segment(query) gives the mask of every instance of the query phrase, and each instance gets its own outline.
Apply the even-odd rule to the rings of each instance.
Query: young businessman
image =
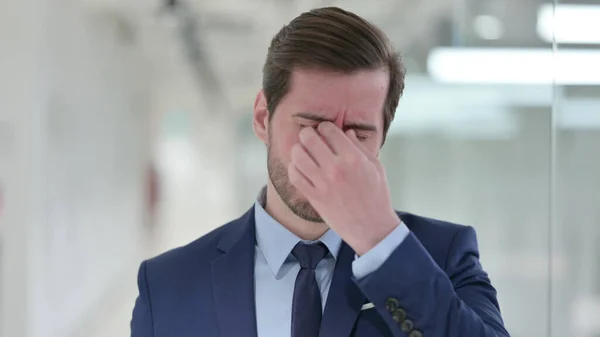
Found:
[[[377,158],[404,88],[404,71],[401,62],[384,33],[357,15],[338,8],[320,8],[301,14],[278,32],[270,44],[263,72],[263,87],[255,99],[253,125],[256,135],[267,146],[269,179],[253,207],[240,217],[189,244],[142,263],[138,278],[139,292],[131,324],[131,337],[318,337],[376,337],[380,336],[413,337],[428,336],[475,337],[509,336],[503,325],[494,289],[479,262],[475,231],[471,228],[395,211],[392,207],[384,168]]]

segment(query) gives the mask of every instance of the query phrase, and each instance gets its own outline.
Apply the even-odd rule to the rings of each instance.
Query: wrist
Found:
[[[379,225],[372,227],[373,230],[369,231],[369,235],[365,235],[357,244],[354,248],[356,255],[361,256],[365,254],[376,246],[380,243],[389,235],[400,225],[401,221],[394,212],[395,217],[393,217],[389,220],[383,222]]]

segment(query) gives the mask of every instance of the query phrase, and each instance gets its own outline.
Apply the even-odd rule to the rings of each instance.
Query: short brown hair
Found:
[[[269,111],[269,119],[273,116],[276,107],[288,91],[291,72],[295,68],[321,69],[349,73],[361,70],[375,70],[383,67],[389,70],[389,86],[386,101],[384,105],[383,140],[385,138],[404,89],[405,70],[400,55],[396,52],[387,36],[377,27],[361,17],[355,14],[336,7],[326,7],[304,12],[282,28],[271,41],[263,71],[263,80],[262,84]]]

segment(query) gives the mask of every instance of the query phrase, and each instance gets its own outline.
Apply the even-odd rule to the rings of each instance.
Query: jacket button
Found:
[[[393,312],[398,308],[399,304],[398,300],[394,298],[388,298],[386,301],[386,307],[388,311]]]
[[[405,321],[406,317],[406,312],[402,309],[397,309],[393,312],[392,316],[395,322],[396,321],[398,323],[402,323]]]
[[[413,330],[409,335],[409,337],[422,337],[422,333],[421,332],[417,330]]]
[[[404,332],[408,333],[412,331],[414,327],[412,320],[408,319],[407,319],[403,322],[402,323],[401,328]]]

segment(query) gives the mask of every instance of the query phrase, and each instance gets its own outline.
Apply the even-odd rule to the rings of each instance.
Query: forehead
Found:
[[[376,70],[363,70],[349,74],[313,69],[296,69],[292,71],[289,90],[281,102],[289,109],[291,113],[302,112],[317,113],[331,119],[335,119],[341,116],[345,119],[349,119],[369,121],[375,121],[381,119],[389,83],[389,72],[384,68]]]

